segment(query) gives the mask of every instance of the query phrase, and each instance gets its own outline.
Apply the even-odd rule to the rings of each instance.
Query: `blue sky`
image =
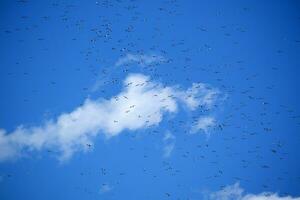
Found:
[[[109,1],[4,1],[0,1],[0,89],[1,93],[0,114],[0,199],[112,199],[149,200],[153,199],[228,200],[292,200],[300,198],[300,117],[299,94],[300,4],[296,1],[188,1],[178,0],[156,1],[121,0]]]

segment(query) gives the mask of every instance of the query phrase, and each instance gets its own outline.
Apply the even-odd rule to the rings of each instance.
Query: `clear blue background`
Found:
[[[134,132],[126,132],[109,140],[98,137],[92,152],[76,154],[68,163],[60,164],[54,155],[46,151],[35,153],[30,157],[11,162],[0,163],[0,199],[133,199],[167,199],[166,193],[171,194],[170,199],[201,199],[203,190],[215,191],[239,181],[241,186],[249,193],[259,193],[265,191],[277,192],[282,195],[300,196],[300,108],[299,104],[300,24],[300,5],[299,1],[135,1],[51,1],[9,1],[1,0],[0,5],[0,87],[1,94],[0,113],[0,128],[12,131],[20,124],[27,126],[37,125],[64,112],[69,112],[80,105],[87,97],[94,99],[100,97],[109,98],[121,90],[121,84],[107,84],[94,93],[91,88],[97,81],[117,79],[121,82],[131,72],[142,73],[169,85],[181,85],[188,88],[193,82],[209,83],[229,96],[226,102],[220,106],[217,116],[218,123],[224,125],[223,130],[213,130],[209,138],[202,134],[187,135],[187,128],[179,122],[189,123],[187,116],[179,114],[173,121],[173,126],[165,119],[158,127]],[[127,73],[113,64],[128,51],[134,54],[144,53],[162,55],[171,62],[155,66],[154,71],[135,65],[129,66]],[[170,158],[163,158],[162,153],[163,146],[162,137],[168,129],[176,136],[175,150]],[[114,188],[110,191],[102,194],[98,191],[105,182]],[[102,174],[102,168],[106,169],[106,173]],[[97,34],[95,29],[102,32]]]

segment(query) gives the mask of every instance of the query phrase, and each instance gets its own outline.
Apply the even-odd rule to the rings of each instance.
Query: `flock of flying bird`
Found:
[[[72,34],[68,43],[75,43],[84,41],[85,45],[79,51],[84,64],[73,69],[79,73],[88,73],[97,84],[93,87],[86,85],[81,88],[82,99],[91,96],[100,96],[109,100],[115,88],[121,88],[123,79],[127,74],[137,71],[148,75],[154,80],[159,80],[166,85],[176,85],[178,80],[183,80],[183,85],[189,85],[194,82],[207,82],[221,90],[227,97],[222,104],[215,104],[212,109],[201,108],[196,112],[185,118],[166,120],[165,125],[176,137],[176,159],[183,162],[186,160],[201,171],[201,165],[210,166],[213,170],[203,176],[204,180],[218,182],[218,178],[223,176],[230,177],[234,181],[251,181],[251,177],[245,177],[228,174],[228,168],[223,169],[221,162],[227,159],[232,161],[237,169],[250,172],[255,170],[272,175],[272,163],[264,163],[264,157],[271,156],[280,161],[289,163],[290,157],[298,155],[291,155],[284,149],[288,144],[287,139],[281,139],[281,134],[275,134],[277,126],[271,120],[283,116],[298,128],[300,124],[300,115],[289,105],[274,105],[270,96],[277,86],[275,82],[260,86],[258,95],[257,80],[262,81],[264,74],[258,70],[253,71],[244,60],[237,59],[220,65],[207,63],[203,64],[199,61],[194,61],[198,57],[213,55],[217,51],[213,45],[203,39],[201,44],[196,41],[193,45],[188,37],[181,33],[176,34],[176,28],[181,25],[189,31],[195,32],[200,37],[206,38],[213,31],[211,27],[200,24],[190,27],[185,26],[175,20],[185,16],[181,8],[183,1],[171,0],[162,1],[155,12],[156,16],[151,16],[140,11],[140,3],[135,0],[116,0],[112,1],[100,0],[93,3],[93,7],[99,9],[96,20],[90,22],[83,16],[79,17],[75,14],[81,9],[79,4],[70,5],[59,1],[47,2],[52,9],[57,9],[63,13],[59,16],[53,16],[49,13],[43,16],[21,15],[19,20],[25,21],[34,18],[42,24],[46,24],[56,20],[63,25],[67,32],[75,32],[80,34]],[[212,127],[210,137],[196,144],[188,133],[189,131],[186,121],[196,123],[199,116],[222,109],[217,124]],[[231,44],[233,48],[240,45],[238,40],[233,39],[233,35],[242,34],[247,34],[247,27],[240,24],[228,24],[217,28],[220,33],[217,37]],[[105,53],[114,55],[116,59],[124,57],[129,54],[136,55],[147,55],[150,51],[152,57],[158,61],[147,63],[142,60],[136,63],[126,63],[119,67],[115,65],[115,60],[105,58]],[[161,169],[168,177],[184,176],[185,171],[171,160],[166,159],[162,162]],[[97,172],[85,171],[79,172],[81,176],[94,177],[95,175],[103,177],[110,176],[127,176],[126,169],[115,172],[102,166]],[[39,24],[28,25],[22,28],[18,27],[2,30],[8,38],[16,32],[33,32],[39,29]],[[299,172],[292,181],[284,178],[288,171],[283,171],[273,176],[273,181],[296,182],[299,186],[300,176]],[[155,173],[148,167],[142,167],[141,173],[154,179],[159,179],[159,173]],[[162,135],[158,126],[145,131],[150,138]],[[38,37],[37,41],[41,43],[42,51],[49,52],[46,41],[51,39],[46,37]],[[60,81],[50,79],[48,86],[52,91],[59,87],[64,87]],[[23,99],[23,105],[30,105],[30,98],[40,94],[37,89],[33,89],[31,95]],[[267,191],[272,183],[272,179],[261,183],[262,191]],[[273,74],[280,73],[280,67],[272,66],[265,70]],[[176,197],[171,191],[167,191],[162,195],[167,198],[178,199],[188,199]],[[142,160],[151,158],[151,150],[144,148]],[[16,2],[19,7],[30,6],[30,1],[20,0]],[[83,185],[76,188],[91,194],[96,193]],[[243,7],[239,8],[241,13],[251,13],[251,8]],[[51,74],[59,73],[60,69],[51,66]],[[17,72],[10,72],[2,76],[9,76],[12,80]],[[125,135],[133,140],[141,136],[134,134]],[[274,56],[282,55],[285,51],[275,50]],[[25,70],[22,75],[29,78],[32,74]],[[262,142],[256,143],[257,140],[269,140],[265,147]],[[87,143],[87,147],[95,150],[97,146]],[[90,38],[84,38],[79,35],[84,31]],[[136,106],[132,105],[123,112],[127,113]],[[222,17],[222,11],[216,11],[215,16]],[[19,38],[18,43],[26,42],[26,38]],[[232,77],[240,81],[240,83],[231,82]],[[240,157],[242,151],[250,157]],[[130,146],[129,151],[134,152],[135,146]],[[18,60],[14,63],[18,66],[23,64]],[[177,188],[183,187],[184,183],[178,183]],[[13,178],[13,174],[5,174],[6,177]],[[218,141],[220,146],[215,143],[211,144],[212,140]],[[115,181],[115,188],[122,182]],[[35,56],[29,56],[28,60],[34,60]],[[225,184],[220,184],[220,188],[224,188]],[[147,30],[141,29],[142,24]],[[108,186],[103,182],[103,187]],[[296,39],[295,44],[300,43]],[[119,123],[116,119],[113,123]],[[52,149],[47,153],[53,153]],[[160,59],[159,55],[165,59]],[[269,94],[264,97],[264,93]],[[122,96],[127,100],[127,96]]]

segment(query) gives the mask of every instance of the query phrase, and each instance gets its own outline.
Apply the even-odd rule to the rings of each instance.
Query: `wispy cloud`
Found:
[[[39,126],[27,127],[23,125],[18,126],[13,132],[9,133],[0,128],[0,161],[17,158],[29,152],[47,149],[53,149],[58,152],[62,161],[69,159],[76,151],[86,151],[90,149],[90,146],[97,135],[102,134],[109,138],[118,135],[124,130],[136,130],[158,125],[166,114],[171,113],[175,114],[178,110],[178,104],[184,105],[191,110],[195,110],[198,106],[205,107],[211,107],[213,102],[211,93],[215,93],[213,88],[209,89],[202,83],[198,88],[196,83],[186,91],[172,86],[164,86],[160,83],[150,80],[150,77],[139,74],[131,74],[123,82],[123,89],[120,93],[108,100],[102,99],[86,99],[82,106],[77,107],[71,113],[63,113],[56,119],[49,120]],[[165,152],[170,152],[175,147],[169,146]],[[206,129],[203,125],[198,128]]]
[[[150,65],[154,63],[161,63],[166,61],[166,59],[162,56],[153,54],[149,55],[139,54],[126,54],[126,56],[120,58],[115,64],[117,66],[119,66],[129,64],[136,63],[143,66],[144,65]]]
[[[211,88],[209,85],[202,83],[193,83],[191,87],[186,91],[182,92],[181,96],[182,98],[191,110],[195,110],[196,109],[200,106],[202,106],[206,108],[211,108],[214,104],[219,96],[220,92],[219,90],[215,88]]]
[[[174,149],[175,145],[175,141],[176,137],[169,131],[167,131],[164,136],[163,140],[164,144],[163,151],[163,157],[166,158],[170,157]]]
[[[200,131],[202,131],[204,133],[209,133],[209,130],[215,126],[216,120],[215,121],[214,117],[208,116],[203,116],[199,118],[198,119],[192,128],[192,131],[190,132],[194,133]]]
[[[210,200],[300,200],[300,197],[282,196],[281,196],[276,193],[269,192],[265,192],[258,194],[254,194],[246,193],[243,191],[245,190],[240,187],[239,183],[234,183],[236,184],[232,185],[226,187],[219,191],[211,193],[208,198]]]
[[[99,191],[101,194],[109,192],[114,188],[108,184],[104,183],[105,184],[102,184]]]
[[[175,146],[175,145],[176,144],[173,143],[165,145],[163,151],[164,149],[164,154],[162,155],[166,158],[170,157],[171,153],[172,153]]]

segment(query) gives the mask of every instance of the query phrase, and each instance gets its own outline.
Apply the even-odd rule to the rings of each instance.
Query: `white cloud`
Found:
[[[226,187],[219,191],[211,193],[209,196],[209,200],[300,200],[300,197],[282,196],[280,196],[276,193],[265,192],[258,194],[244,194],[244,189],[241,188],[238,182],[233,185],[231,185]]]
[[[214,118],[215,117],[208,116],[204,116],[199,118],[198,119],[193,127],[191,132],[194,133],[200,131],[204,132],[205,133],[209,133],[209,129],[210,129],[215,125],[216,121]]]
[[[209,107],[213,102],[203,93],[211,93],[215,89],[200,90],[194,91],[194,86],[186,91],[181,90],[175,87],[162,86],[162,84],[151,81],[149,77],[139,74],[131,74],[125,80],[123,90],[117,95],[108,100],[102,99],[93,100],[89,99],[85,100],[82,106],[75,108],[72,112],[61,114],[58,118],[47,121],[41,126],[26,127],[22,125],[18,126],[13,132],[9,133],[0,129],[0,161],[20,157],[28,152],[46,149],[53,149],[57,152],[60,152],[60,160],[67,160],[77,151],[85,151],[89,150],[89,144],[93,144],[93,140],[98,134],[103,134],[108,138],[118,135],[124,130],[135,130],[142,129],[159,124],[162,120],[164,115],[168,113],[176,113],[178,109],[178,104],[181,103],[192,110],[199,106]],[[165,152],[170,152],[175,147],[169,146]],[[197,128],[205,129],[204,125]],[[207,125],[212,122],[206,122]],[[195,103],[189,104],[190,101]]]
[[[117,66],[125,65],[127,64],[134,63],[138,63],[138,64],[143,66],[144,65],[149,65],[155,63],[161,63],[166,61],[166,60],[163,56],[152,54],[153,55],[134,54],[130,54],[130,53],[125,56],[120,58],[115,64]]]

